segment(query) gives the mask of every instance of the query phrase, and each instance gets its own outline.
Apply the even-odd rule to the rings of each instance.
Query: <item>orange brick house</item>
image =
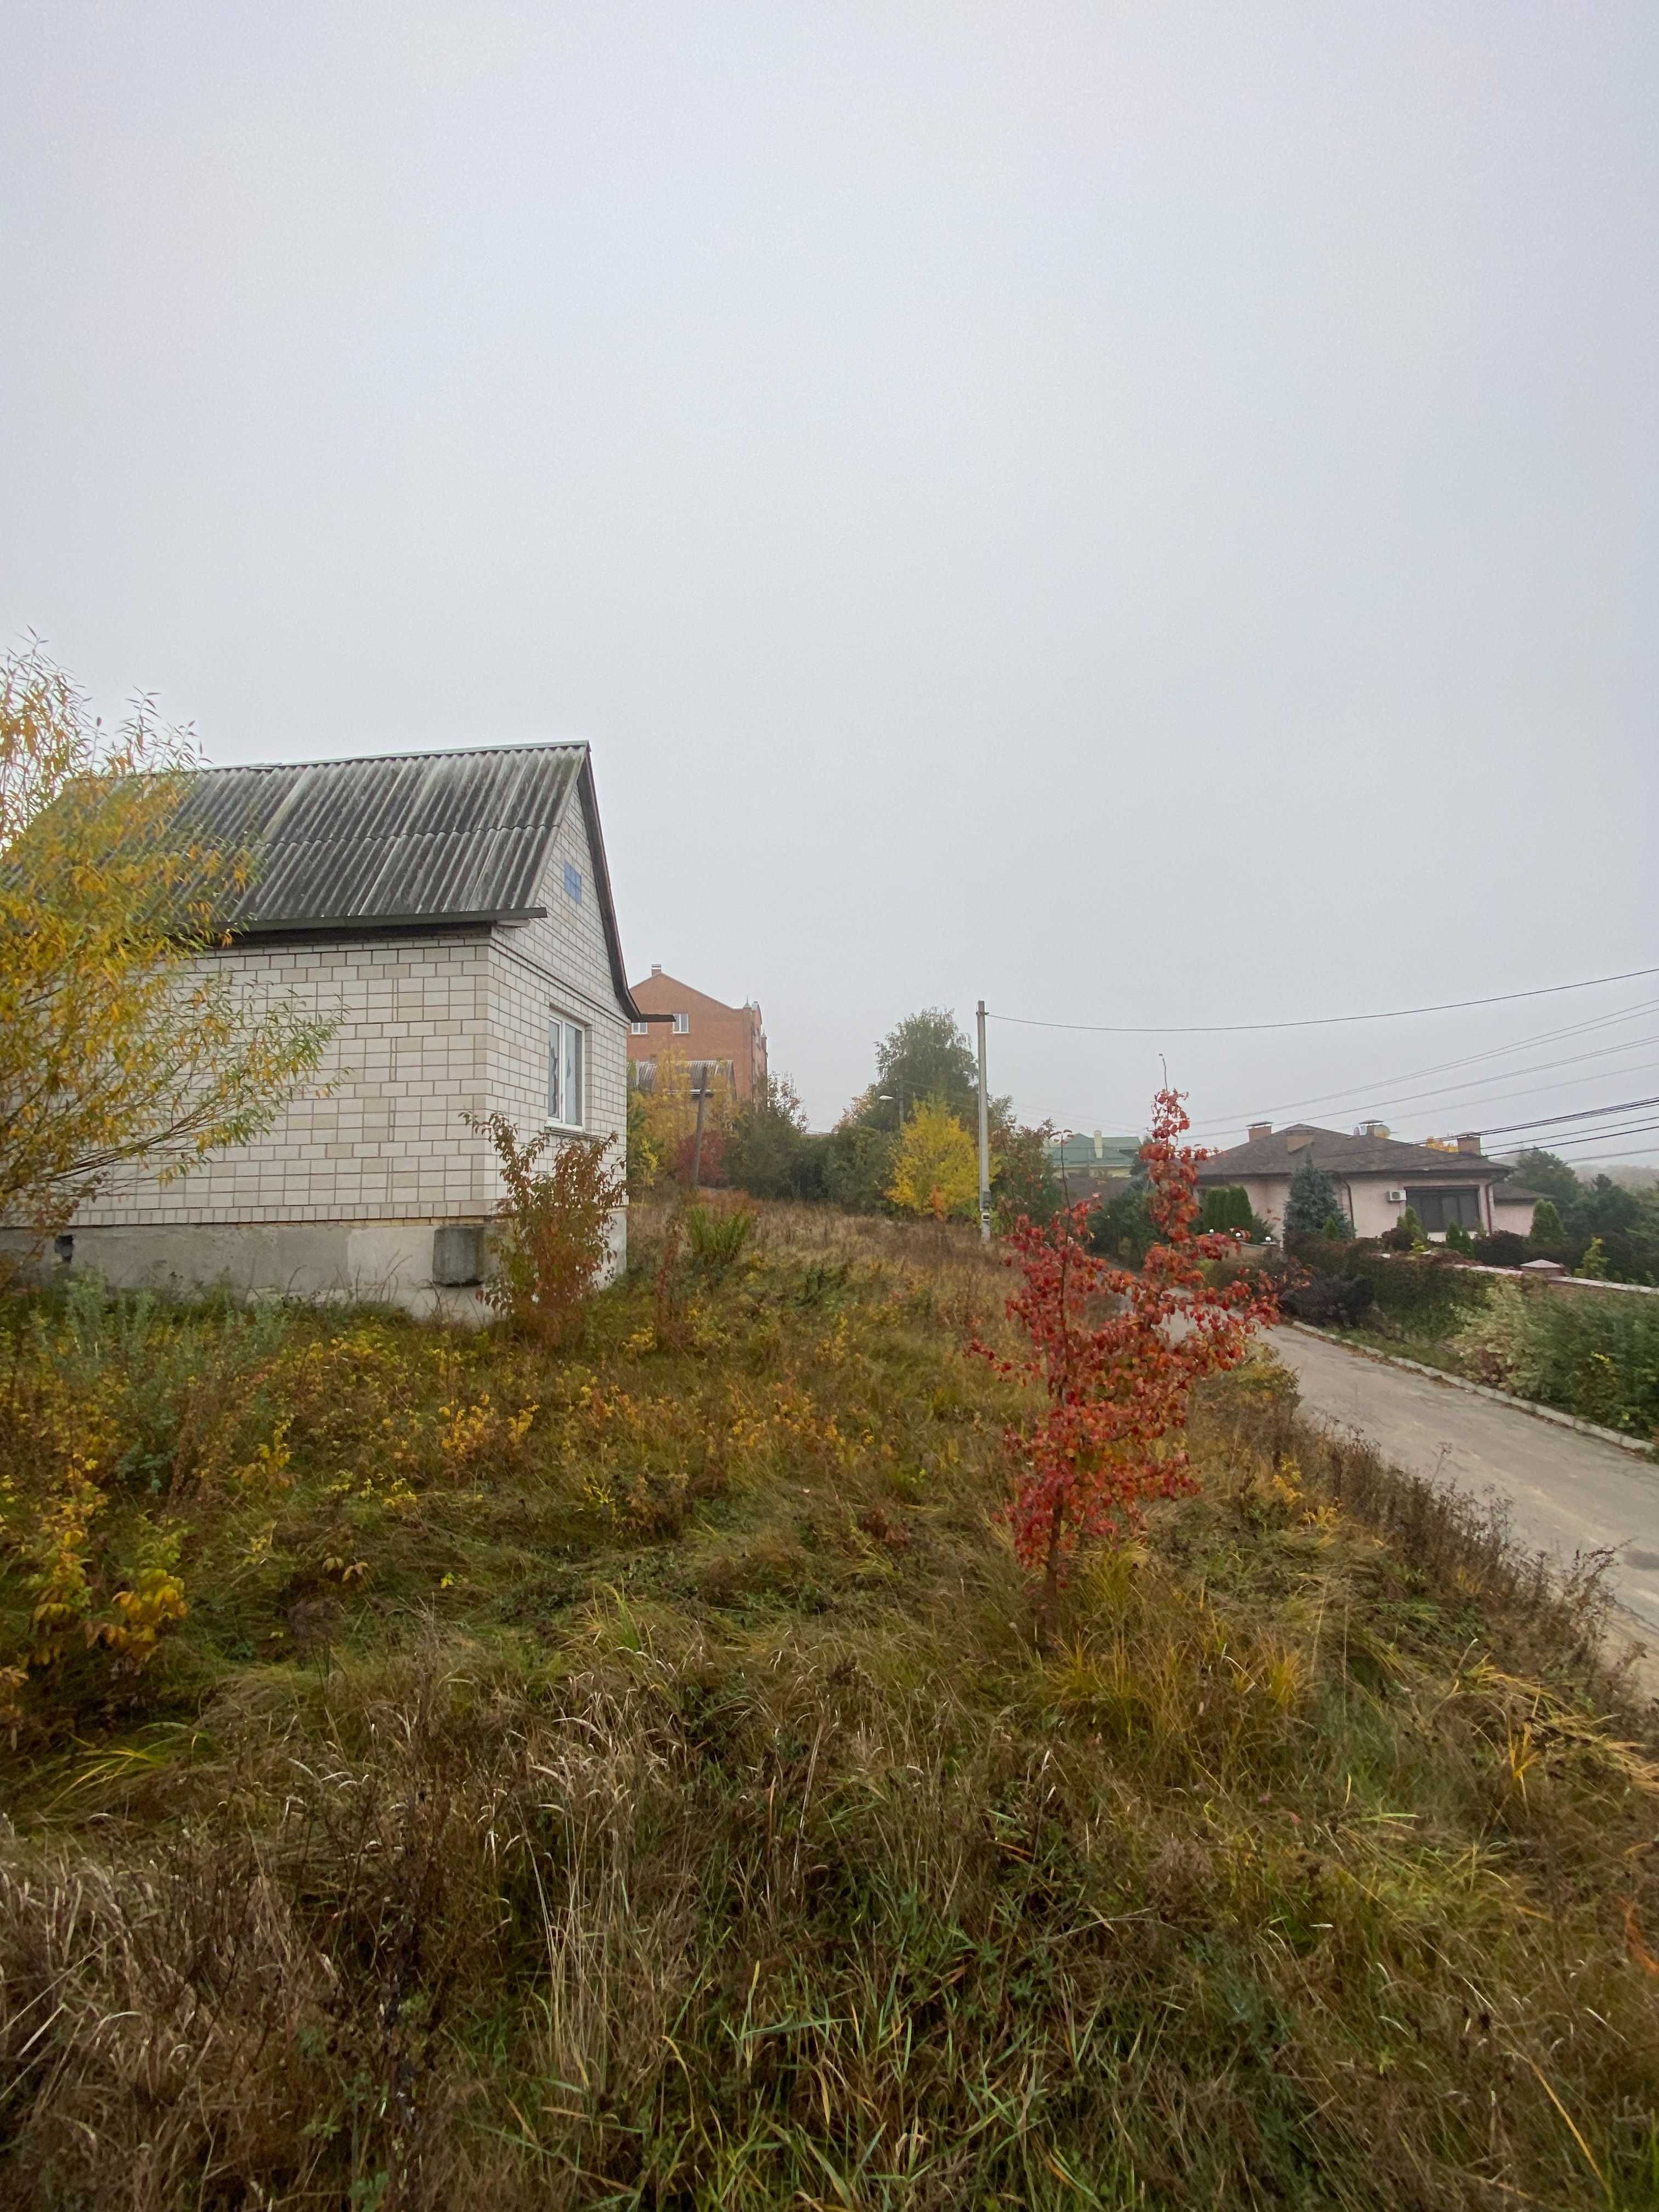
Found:
[[[657,1020],[633,1022],[628,1041],[630,1080],[648,1087],[653,1078],[658,1054],[667,1048],[683,1054],[690,1063],[694,1083],[701,1070],[726,1075],[738,1102],[752,1101],[767,1075],[767,1042],[758,1005],[751,1002],[735,1007],[697,990],[653,966],[650,975],[634,988],[633,996],[641,1013],[657,1017]],[[672,1015],[672,1029],[661,1020]]]

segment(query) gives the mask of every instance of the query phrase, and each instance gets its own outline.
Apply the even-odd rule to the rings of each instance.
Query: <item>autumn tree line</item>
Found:
[[[908,1016],[876,1045],[872,1081],[851,1101],[832,1131],[811,1133],[796,1089],[786,1074],[769,1075],[751,1101],[739,1101],[724,1076],[704,1077],[701,1141],[691,1063],[672,1048],[658,1054],[653,1082],[629,1091],[627,1178],[636,1194],[666,1182],[737,1188],[756,1197],[829,1203],[848,1211],[960,1220],[975,1216],[978,1194],[977,1061],[952,1011],[932,1007]],[[1006,1097],[988,1100],[993,1203],[1004,1226],[1023,1215],[1047,1220],[1061,1198],[1050,1161],[1051,1126],[1021,1126]]]

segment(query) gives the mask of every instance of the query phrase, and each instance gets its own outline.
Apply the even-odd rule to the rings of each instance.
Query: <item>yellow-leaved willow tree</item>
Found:
[[[934,1098],[918,1106],[905,1124],[895,1158],[894,1179],[886,1194],[890,1202],[902,1211],[917,1216],[931,1214],[941,1219],[969,1214],[976,1210],[978,1194],[977,1154],[974,1140],[942,1100]]]
[[[0,658],[0,1220],[43,1236],[61,1226],[123,1166],[142,1166],[173,1180],[210,1152],[258,1136],[315,1073],[333,1030],[287,1000],[253,1000],[208,956],[227,942],[222,919],[252,878],[252,854],[218,850],[190,836],[185,803],[199,756],[189,733],[165,727],[143,700],[118,732],[106,732],[75,684],[36,646]]]

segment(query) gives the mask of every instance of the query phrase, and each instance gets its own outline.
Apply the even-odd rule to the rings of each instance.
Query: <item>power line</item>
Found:
[[[1530,1121],[1483,1131],[1483,1135],[1496,1136],[1565,1122],[1579,1121],[1604,1117],[1659,1105],[1659,1095],[1630,1102],[1534,1118]]]
[[[1599,1171],[1616,1169],[1644,1160],[1659,1150],[1659,1144],[1650,1143],[1620,1147],[1604,1155],[1589,1154],[1576,1163],[1563,1161],[1562,1165],[1571,1166],[1581,1177],[1586,1170]]]
[[[1564,1056],[1549,1061],[1501,1070],[1458,1084],[1430,1089],[1420,1092],[1378,1097],[1370,1093],[1371,1103],[1379,1107],[1397,1107],[1425,1101],[1449,1101],[1494,1083],[1511,1079],[1516,1077],[1600,1060],[1659,1042],[1659,1036],[1650,1036],[1631,1040],[1620,1046],[1605,1046],[1587,1053]],[[1474,1107],[1459,1107],[1447,1110],[1473,1111]],[[1206,1122],[1206,1129],[1216,1126]]]
[[[1455,1113],[1474,1115],[1477,1109],[1487,1111],[1523,1103],[1559,1091],[1561,1088],[1593,1079],[1584,1074],[1558,1075],[1554,1083],[1469,1103],[1467,1108],[1447,1105],[1444,1109],[1449,1118]],[[1657,1042],[1659,1038],[1632,1039],[1622,1046],[1607,1048],[1601,1052],[1519,1068],[1508,1068],[1485,1080],[1504,1080],[1561,1066],[1576,1066],[1580,1058],[1592,1060],[1618,1054]],[[1194,1123],[1191,1134],[1194,1141],[1213,1144],[1218,1137],[1241,1121],[1269,1119],[1274,1113],[1290,1110],[1279,1108],[1247,1115],[1229,1115],[1224,1121]],[[1545,1121],[1569,1121],[1584,1118],[1582,1113],[1564,1113],[1512,1125],[1480,1124],[1484,1134],[1495,1136],[1541,1126]],[[1650,1060],[1614,1072],[1623,1077],[1659,1072],[1659,1060]],[[1125,1130],[1133,1127],[1137,1117],[1133,1112],[1103,1117]],[[1102,1121],[1097,1109],[1093,1108],[1070,1117],[1079,1128],[1087,1127],[1091,1113],[1097,1121]],[[1455,1095],[1456,1086],[1452,1092],[1433,1091],[1416,1096],[1445,1100]],[[1375,1102],[1385,1106],[1412,1102],[1385,1098]]]
[[[1583,1146],[1604,1144],[1623,1137],[1644,1134],[1654,1130],[1659,1130],[1659,1121],[1650,1121],[1620,1127],[1582,1133],[1557,1139],[1551,1149],[1559,1152]]]
[[[1378,1105],[1392,1107],[1426,1101],[1453,1101],[1468,1093],[1516,1077],[1600,1060],[1659,1042],[1659,1036],[1651,1035],[1631,1040],[1623,1046],[1602,1048],[1522,1067],[1501,1070],[1461,1083],[1410,1094],[1398,1094],[1376,1100]],[[1466,1111],[1474,1108],[1457,1107],[1448,1110]]]
[[[1279,1021],[1193,1025],[1156,1024],[1151,1025],[1093,1024],[1048,1021],[1001,1013],[988,1013],[988,1018],[1019,1025],[1095,1034],[1149,1036],[1206,1035],[1281,1030],[1388,1020],[1529,1000],[1659,975],[1659,966],[1577,981],[1438,1004],[1361,1014],[1346,1014]]]
[[[1498,1098],[1478,1102],[1483,1109],[1492,1110],[1529,1101],[1557,1091],[1564,1086],[1592,1079],[1583,1075],[1571,1075],[1557,1078],[1553,1084],[1530,1089],[1525,1092],[1501,1094]],[[1620,1077],[1659,1072],[1659,1061],[1647,1061],[1629,1068],[1615,1071]],[[1446,1111],[1449,1117],[1462,1109],[1448,1108]],[[1483,1123],[1482,1127],[1486,1133],[1498,1133]]]
[[[1244,1110],[1206,1118],[1206,1128],[1218,1131],[1238,1121],[1274,1116],[1304,1108],[1334,1104],[1345,1099],[1375,1098],[1397,1082],[1447,1073],[1509,1055],[1531,1046],[1611,1027],[1659,1009],[1659,1000],[1641,1002],[1613,1014],[1595,1017],[1540,1033],[1533,1033],[1511,1043],[1345,1087],[1248,1112]],[[1607,1047],[1608,1054],[1628,1048],[1625,1047]],[[1503,1072],[1512,1075],[1528,1071],[1510,1069]]]
[[[1200,1142],[1218,1138],[1240,1123],[1278,1117],[1304,1108],[1334,1107],[1343,1100],[1364,1101],[1370,1106],[1408,1103],[1419,1098],[1448,1096],[1447,1091],[1410,1094],[1402,1101],[1391,1089],[1396,1082],[1454,1072],[1497,1059],[1507,1059],[1530,1046],[1578,1036],[1618,1026],[1659,1011],[1659,999],[1640,1001],[1619,1011],[1528,1034],[1506,1044],[1352,1085],[1329,1093],[1305,1095],[1295,1101],[1204,1114],[1192,1132]],[[1585,1060],[1610,1058],[1642,1047],[1645,1040],[1634,1038],[1621,1044],[1607,1044],[1581,1057]],[[1498,1071],[1495,1079],[1505,1079],[1576,1062],[1572,1058]],[[1512,1093],[1484,1103],[1495,1106],[1523,1102],[1540,1094],[1536,1091]],[[1566,1077],[1543,1089],[1547,1091],[1582,1079]],[[1135,1121],[1134,1114],[1115,1117],[1126,1127]],[[1472,1084],[1449,1085],[1449,1093],[1473,1087]],[[1629,1073],[1647,1073],[1647,1065]]]
[[[1547,1150],[1563,1153],[1569,1146],[1582,1144],[1609,1144],[1616,1137],[1645,1137],[1650,1128],[1659,1128],[1659,1121],[1621,1121],[1619,1128],[1581,1128],[1569,1137],[1559,1137]],[[1544,1151],[1544,1146],[1522,1146],[1522,1151]]]

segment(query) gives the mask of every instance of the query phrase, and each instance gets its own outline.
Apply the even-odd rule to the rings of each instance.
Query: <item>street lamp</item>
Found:
[[[1068,1127],[1057,1132],[1060,1142],[1060,1170],[1066,1204],[1069,1208],[1069,1182],[1066,1162],[1066,1146],[1076,1133]]]

